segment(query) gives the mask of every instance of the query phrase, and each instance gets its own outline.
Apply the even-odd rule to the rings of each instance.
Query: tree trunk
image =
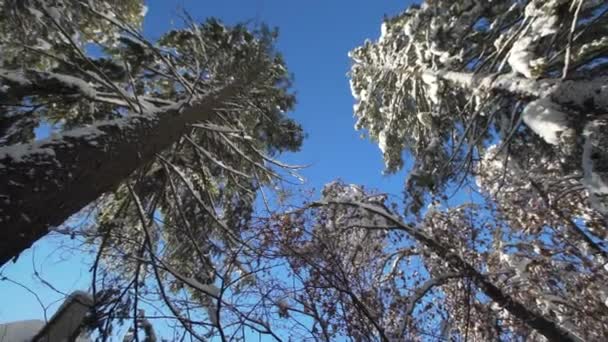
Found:
[[[60,136],[28,144],[18,144],[0,148],[0,172],[2,179],[0,183],[0,266],[18,255],[48,233],[50,228],[60,225],[73,215],[106,192],[111,191],[138,168],[153,160],[156,154],[168,148],[189,130],[191,124],[211,117],[214,110],[227,100],[235,96],[241,87],[233,83],[221,90],[180,111],[175,107],[141,115],[135,115],[111,121],[101,122],[92,126],[67,131]]]

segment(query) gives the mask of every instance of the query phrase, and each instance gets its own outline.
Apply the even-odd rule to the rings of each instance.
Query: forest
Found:
[[[314,165],[295,163],[322,126],[332,126],[331,114],[301,114],[297,107],[313,101],[289,61],[296,51],[314,74],[316,57],[333,51],[314,51],[315,42],[293,42],[265,18],[225,20],[200,2],[200,13],[185,9],[150,16],[163,1],[121,0],[0,0],[0,308],[0,323],[21,319],[8,313],[16,302],[8,289],[41,303],[46,326],[59,304],[36,289],[40,285],[64,298],[77,298],[87,308],[64,341],[385,341],[608,341],[608,3],[601,0],[447,0],[401,1],[398,12],[368,18],[376,28],[337,58],[348,58],[344,87],[329,85],[348,97],[347,129],[375,146],[373,155],[360,151],[361,166],[398,181],[389,191],[364,183],[351,183],[337,168],[322,169],[323,177],[303,177]],[[35,263],[33,253],[52,240],[59,252],[73,255],[66,267],[84,269],[85,286],[68,290],[52,284],[66,275],[23,270]],[[53,341],[45,327],[22,341]],[[148,28],[171,18],[172,27],[154,35]],[[331,146],[315,147],[316,154],[339,145],[337,132]],[[359,148],[346,143],[335,148],[349,154]],[[379,168],[365,161],[376,156],[383,162]],[[41,310],[29,310],[29,318],[42,318]],[[344,8],[358,3],[337,2]]]

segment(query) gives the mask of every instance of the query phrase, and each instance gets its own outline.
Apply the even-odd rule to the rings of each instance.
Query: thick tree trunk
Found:
[[[188,131],[191,124],[211,117],[214,110],[237,93],[240,88],[233,84],[187,108],[180,111],[176,108],[127,117],[65,132],[61,136],[29,144],[18,144],[0,148],[0,259],[1,266],[19,254],[48,233],[50,228],[60,225],[73,215],[104,193],[112,190],[139,167],[153,160],[155,155],[169,147]]]
[[[470,264],[463,259],[458,254],[451,252],[448,248],[418,229],[404,223],[398,218],[381,209],[369,204],[353,202],[330,201],[328,202],[320,202],[321,205],[334,204],[358,207],[386,218],[389,223],[394,224],[396,228],[404,231],[433,252],[455,269],[465,275],[469,276],[477,286],[489,297],[512,315],[548,339],[548,341],[582,342],[582,340],[554,322],[528,308],[505,292],[490,281]]]

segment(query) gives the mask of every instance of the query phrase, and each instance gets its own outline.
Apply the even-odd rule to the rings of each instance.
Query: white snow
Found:
[[[420,123],[425,127],[429,129],[433,128],[432,127],[432,114],[429,112],[418,112],[417,114],[417,118]]]
[[[93,145],[97,145],[94,139],[103,134],[103,131],[97,129],[105,124],[118,122],[118,120],[115,121],[105,121],[93,126],[84,127],[72,129],[60,134],[55,134],[52,138],[38,141],[33,143],[20,143],[12,145],[0,147],[0,160],[9,159],[17,163],[26,161],[34,157],[43,156],[46,158],[50,157],[54,158],[55,154],[54,147],[67,144],[69,143],[64,138],[84,138]]]
[[[508,58],[508,62],[512,69],[517,72],[523,75],[527,78],[533,78],[532,69],[530,65],[530,60],[534,57],[533,53],[529,51],[533,40],[529,37],[525,37],[518,40],[514,43],[512,47]]]
[[[97,94],[96,90],[87,82],[79,78],[55,73],[50,73],[49,78],[57,80],[63,83],[67,86],[71,87],[78,88],[83,95],[89,98],[95,98]]]
[[[419,13],[415,13],[404,26],[404,31],[405,35],[411,38],[413,37],[416,32],[417,29],[420,22]]]
[[[608,45],[608,36],[604,36],[593,40],[588,43],[583,44],[574,55],[574,60],[575,60],[579,59],[593,51],[601,49],[603,47]]]
[[[556,14],[552,13],[554,8],[557,7],[559,1],[552,1],[547,2],[540,8],[536,6],[537,2],[532,0],[526,7],[524,13],[525,13],[525,17],[531,20],[531,31],[533,34],[537,34],[541,37],[547,36],[556,33],[559,22],[559,18]]]
[[[77,138],[86,137],[89,141],[105,133],[98,129],[102,125],[96,125],[94,126],[88,126],[76,128],[65,132],[59,135],[64,137]]]
[[[355,99],[355,100],[359,101],[360,100],[360,96],[358,91],[357,90],[355,86],[355,83],[353,79],[351,78],[349,81],[350,88],[351,92],[351,94]]]
[[[21,86],[26,86],[30,85],[30,84],[29,80],[27,80],[22,72],[12,70],[0,69],[0,78],[6,79],[10,82],[15,83]]]
[[[53,6],[49,7],[44,6],[46,7],[45,9],[49,15],[55,22],[59,23],[61,20],[62,16],[60,10]]]
[[[596,110],[602,110],[605,114],[608,110],[608,77],[603,77],[596,77],[591,80],[584,79],[582,80],[570,80],[558,83],[551,92],[551,97],[563,103],[567,103],[585,109],[591,102]]]
[[[49,50],[53,47],[52,46],[50,43],[43,39],[39,38],[37,38],[37,44],[34,48],[41,50]]]
[[[422,80],[427,86],[427,94],[429,98],[433,104],[438,104],[440,100],[439,95],[439,89],[440,91],[439,82],[439,77],[435,73],[426,71],[422,73]]]
[[[140,13],[140,16],[145,17],[148,12],[149,9],[148,6],[144,5],[142,5]]]
[[[352,184],[348,184],[350,185],[339,188],[340,192],[332,195],[332,200],[343,201],[357,201],[361,199],[364,195],[363,190],[359,186]],[[327,188],[334,184],[331,183],[325,186]]]
[[[524,12],[526,21],[529,25],[522,35],[514,42],[510,51],[507,61],[513,70],[523,75],[527,78],[536,78],[535,71],[541,68],[545,61],[544,59],[537,59],[534,50],[535,45],[541,38],[556,34],[559,27],[559,19],[556,13],[556,9],[563,0],[551,0],[544,3],[541,7],[537,7],[537,1],[530,1],[526,7]]]
[[[381,34],[379,40],[380,43],[382,43],[386,37],[388,33],[388,28],[386,22],[383,22],[381,25]]]
[[[32,7],[28,7],[28,11],[37,18],[35,19],[39,21],[40,21],[44,15],[43,14],[42,12],[37,9],[36,9]]]
[[[45,322],[41,320],[25,320],[21,321],[0,324],[0,342],[31,342],[36,335],[44,326]],[[89,342],[90,338],[79,336],[74,340],[77,342]]]
[[[88,83],[80,78],[56,73],[40,73],[40,76],[63,83],[67,87],[77,88],[83,95],[89,98],[95,98],[97,94],[96,90]],[[21,71],[0,69],[0,78],[6,79],[10,82],[15,83],[21,86],[28,86],[34,82],[27,78],[25,74]],[[38,39],[38,44],[37,48],[44,50],[49,48],[49,43],[41,39]]]
[[[499,257],[501,261],[505,263],[515,271],[515,276],[511,279],[514,281],[526,281],[528,278],[528,267],[531,262],[531,260],[524,257],[516,256],[518,255],[507,254],[500,251]]]
[[[523,120],[529,128],[544,139],[547,143],[555,145],[559,144],[559,137],[558,133],[562,132],[568,128],[567,121],[566,122],[567,114],[562,112],[560,107],[547,98],[542,99],[530,102],[524,109],[522,113]]]
[[[386,139],[386,129],[384,129],[380,131],[378,135],[378,145],[383,154],[386,153],[387,146]]]

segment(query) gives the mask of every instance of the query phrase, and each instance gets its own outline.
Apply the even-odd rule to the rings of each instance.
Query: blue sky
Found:
[[[396,14],[407,7],[410,1],[330,0],[323,1],[235,0],[210,1],[190,0],[149,0],[144,31],[149,38],[154,39],[173,27],[181,26],[179,15],[184,8],[196,19],[214,16],[229,24],[245,20],[261,21],[280,28],[278,48],[284,55],[290,69],[295,75],[295,87],[298,97],[298,104],[292,116],[302,123],[308,135],[301,152],[285,156],[281,159],[294,164],[311,164],[309,168],[301,172],[308,180],[307,185],[317,188],[330,181],[339,178],[348,183],[356,183],[397,195],[401,193],[404,175],[382,176],[383,165],[380,151],[375,143],[361,139],[353,127],[355,122],[352,113],[353,99],[351,95],[346,74],[350,65],[347,52],[367,39],[378,39],[383,16]],[[33,265],[56,289],[68,293],[74,290],[88,288],[88,269],[82,267],[82,255],[56,252],[58,244],[73,242],[52,238],[43,241],[22,255],[17,264],[10,264],[2,269],[2,274],[22,283],[38,293],[45,305],[63,296],[42,283],[33,273]],[[43,311],[34,296],[20,286],[5,281],[0,283],[3,304],[0,308],[0,322],[37,318],[43,319]],[[47,315],[53,314],[58,305],[51,305]]]
[[[258,20],[280,28],[278,50],[284,54],[290,71],[295,74],[295,87],[298,97],[298,104],[292,116],[303,124],[308,136],[300,153],[282,158],[295,164],[313,164],[302,172],[312,186],[318,187],[338,177],[349,183],[357,183],[399,194],[402,188],[403,177],[382,177],[383,164],[381,154],[376,144],[360,138],[360,133],[353,129],[355,122],[352,111],[353,100],[346,75],[350,66],[348,51],[358,46],[366,39],[378,39],[380,32],[380,26],[384,15],[393,15],[406,8],[409,2],[392,0],[378,1],[361,0],[321,1],[238,0],[218,1],[183,0],[179,1],[155,0],[149,2],[149,10],[145,27],[145,31],[150,38],[157,38],[171,26],[170,17],[176,18],[182,8],[192,13],[195,19],[203,19],[208,16],[215,16],[230,24],[245,20]],[[175,25],[180,24],[177,18]]]

